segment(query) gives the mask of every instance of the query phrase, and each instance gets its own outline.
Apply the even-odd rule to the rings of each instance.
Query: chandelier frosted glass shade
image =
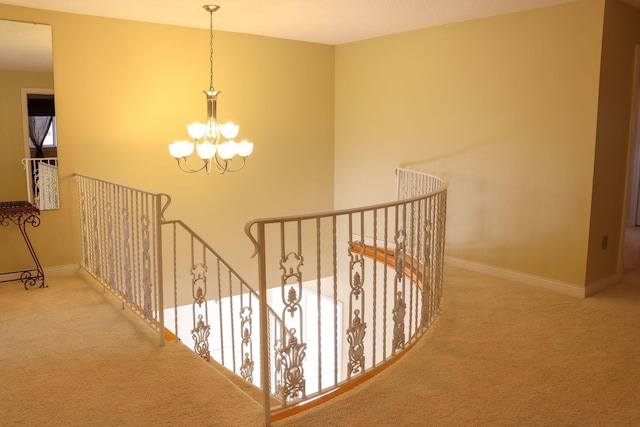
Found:
[[[213,166],[221,173],[240,170],[253,151],[253,144],[245,140],[238,142],[234,140],[239,132],[239,125],[229,122],[221,125],[195,122],[187,126],[188,133],[193,141],[177,141],[169,145],[170,155],[176,159],[181,169],[187,172],[196,172],[200,170],[204,170],[209,173]],[[188,158],[195,152],[204,163],[196,170],[188,165]],[[242,161],[242,165],[236,169],[231,169],[230,164],[234,157],[239,157]]]

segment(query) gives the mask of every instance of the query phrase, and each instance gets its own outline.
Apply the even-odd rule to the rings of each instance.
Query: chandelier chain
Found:
[[[212,91],[214,90],[213,83],[213,11],[210,11],[210,89],[208,90]]]

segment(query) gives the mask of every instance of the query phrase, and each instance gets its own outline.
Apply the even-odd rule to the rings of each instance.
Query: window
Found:
[[[27,96],[27,103],[29,130],[29,147],[41,149],[44,148],[53,148],[57,147],[55,111],[54,94],[35,94],[29,93]],[[43,132],[46,132],[43,139]],[[37,141],[32,140],[35,137]]]
[[[56,128],[56,118],[57,117],[53,116],[50,128],[43,142],[43,148],[50,148],[57,147]],[[35,148],[33,141],[29,137],[29,144],[30,148]]]

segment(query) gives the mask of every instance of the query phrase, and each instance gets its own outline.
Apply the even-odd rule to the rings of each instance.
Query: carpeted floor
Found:
[[[631,229],[623,263],[623,282],[584,300],[447,266],[442,313],[427,335],[404,358],[372,380],[316,408],[276,423],[277,427],[298,426],[640,426],[640,230]],[[110,297],[76,278],[51,278],[48,289],[24,292],[19,283],[0,284],[0,425],[17,426],[63,425],[128,426],[168,425],[213,426],[261,426],[261,407],[224,377],[180,344],[157,345],[157,337],[149,333],[129,312],[120,310]]]
[[[627,233],[622,282],[587,299],[580,299],[455,268],[446,268],[443,311],[427,335],[400,361],[372,380],[322,406],[280,422],[276,426],[547,426],[640,426],[640,229],[634,228]]]
[[[0,426],[231,426],[260,425],[263,408],[181,343],[169,343],[160,347],[158,336],[128,310],[121,310],[116,300],[108,293],[102,293],[79,278],[47,278],[49,288],[25,291],[19,281],[0,285]]]

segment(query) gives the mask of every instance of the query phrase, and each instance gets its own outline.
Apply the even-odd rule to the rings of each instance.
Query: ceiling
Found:
[[[325,44],[336,45],[423,28],[571,2],[576,0],[268,0],[212,0],[222,7],[214,16],[214,29]],[[202,7],[204,0],[118,0],[100,1],[78,0],[0,0],[1,3],[19,6],[73,13],[192,27],[209,28],[209,19]],[[0,26],[0,52],[17,49],[18,41],[23,39],[7,34],[7,29]],[[640,0],[622,0],[639,8]]]

